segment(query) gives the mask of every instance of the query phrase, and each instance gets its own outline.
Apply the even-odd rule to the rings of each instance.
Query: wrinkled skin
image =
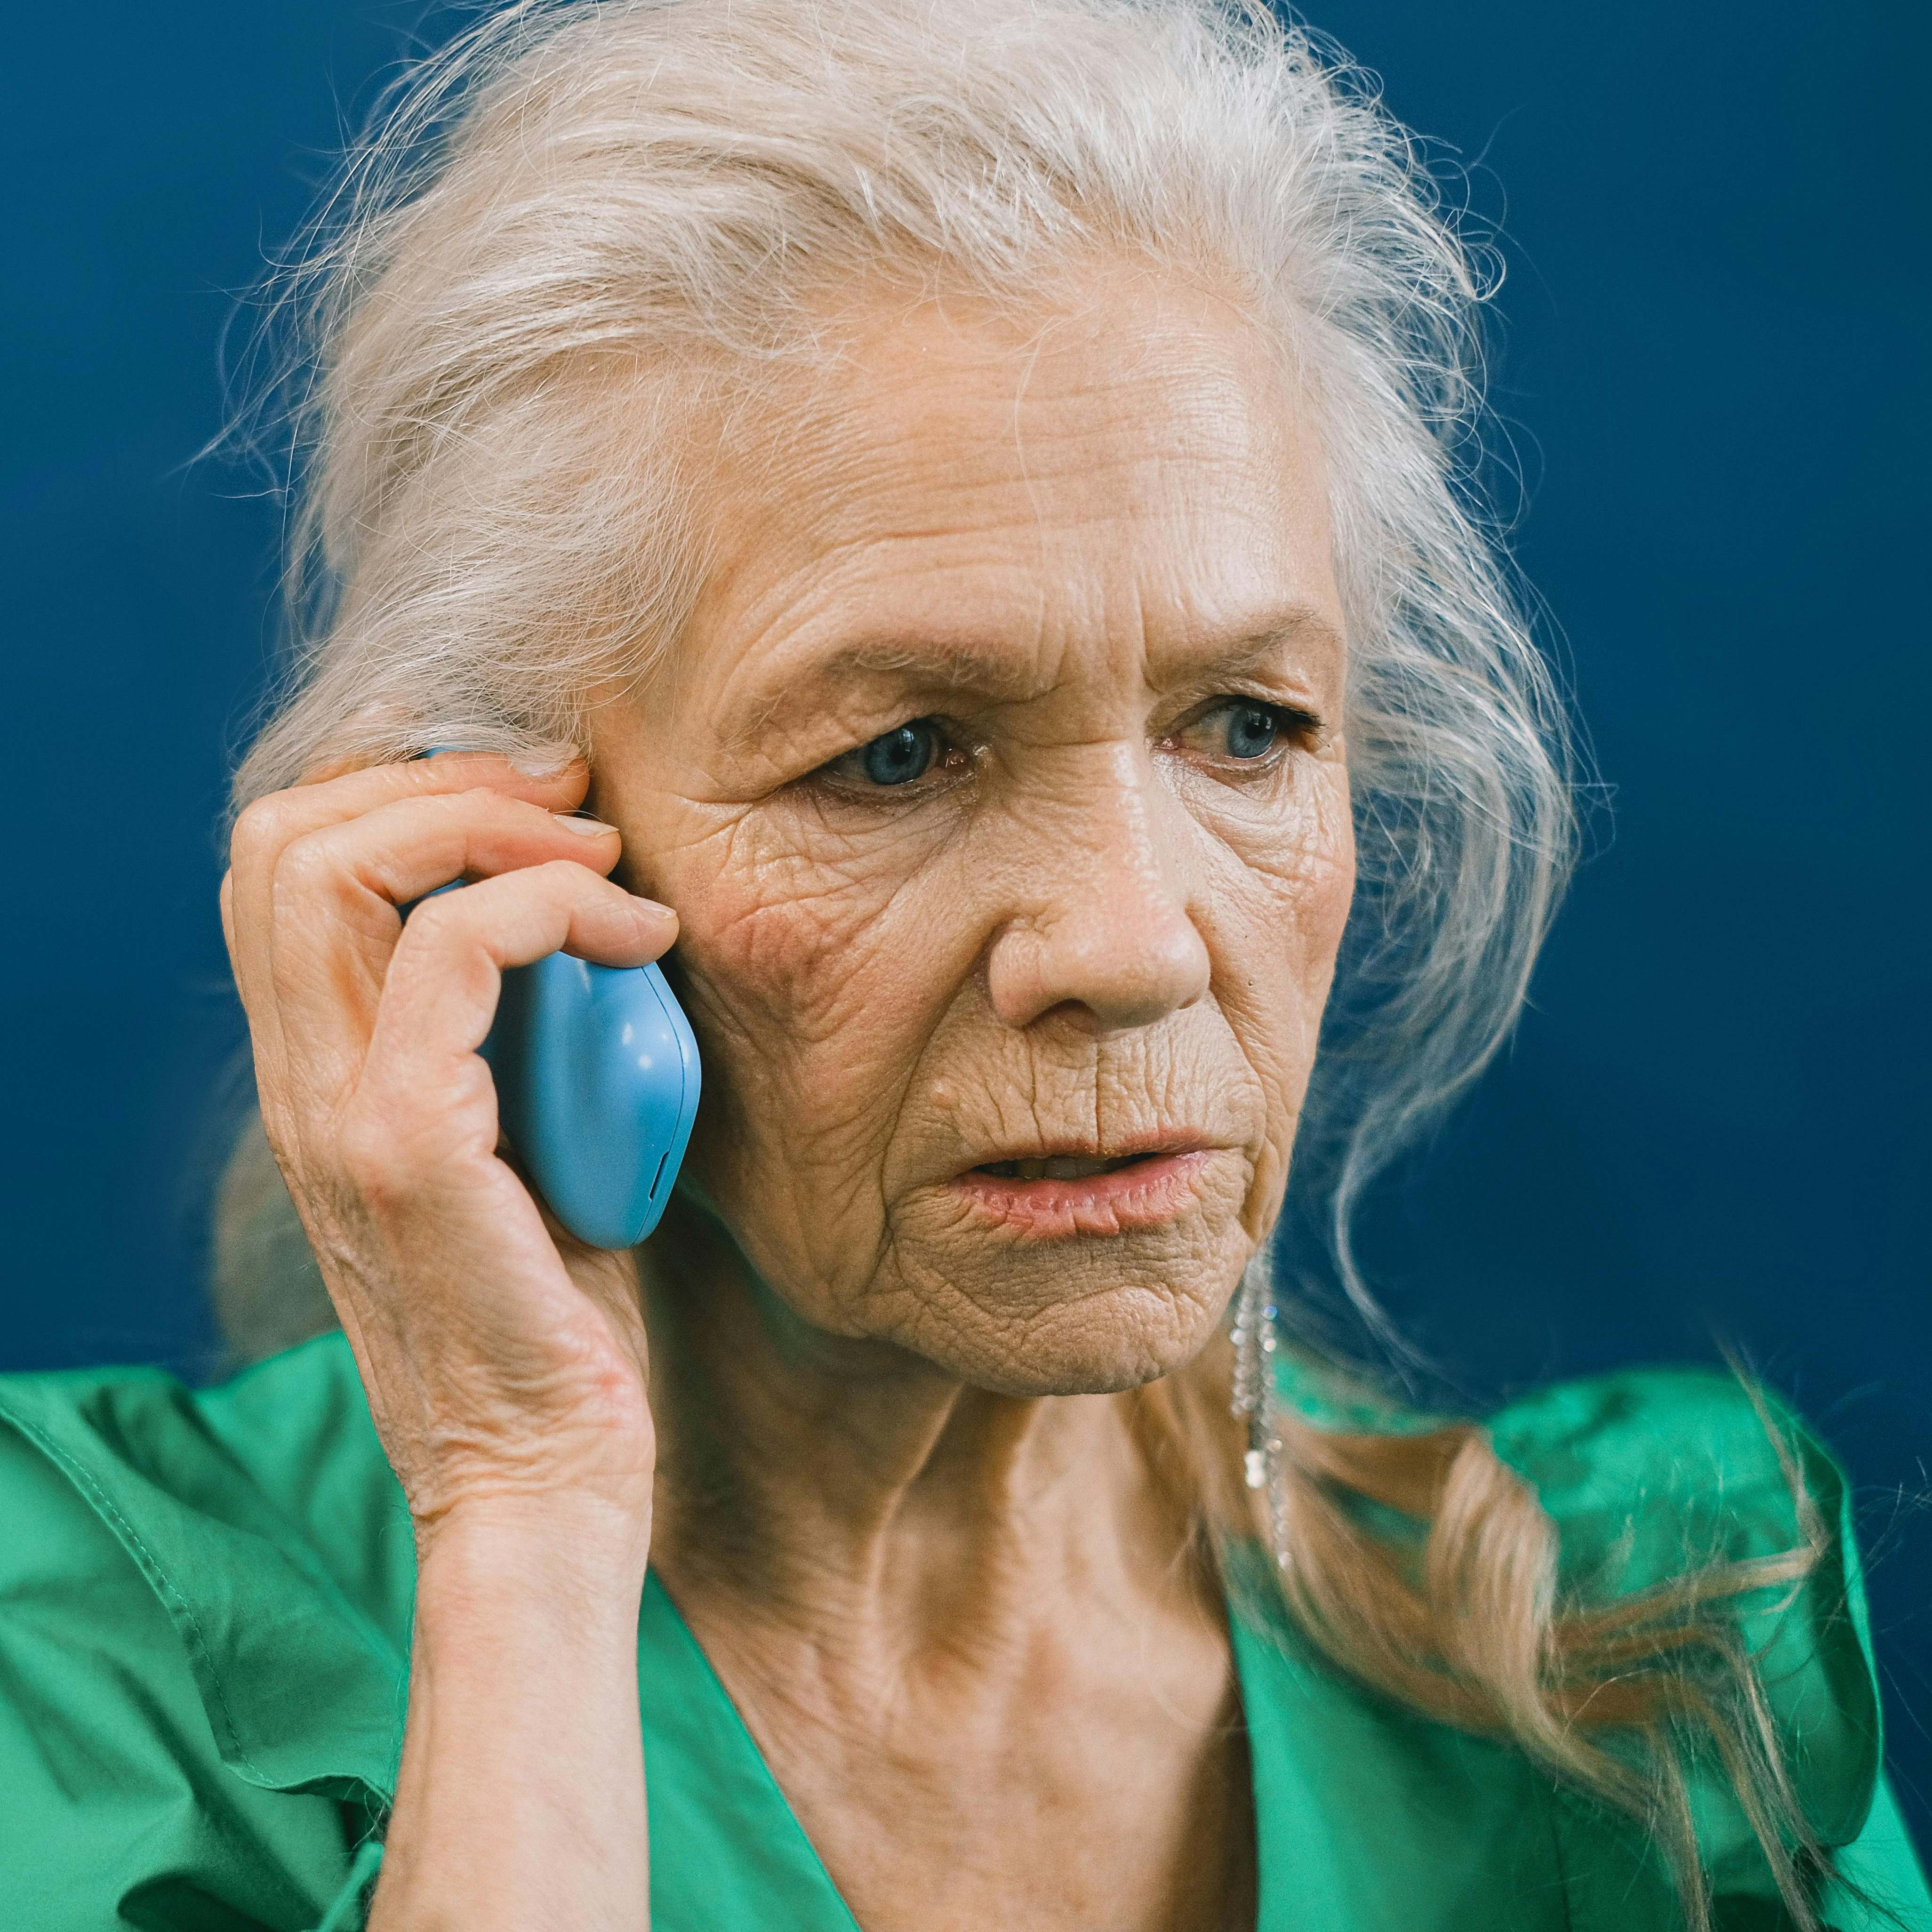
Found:
[[[815,1328],[890,1342],[980,1387],[1017,1394],[1126,1388],[1174,1370],[1200,1349],[1278,1204],[1353,877],[1340,715],[1343,654],[1318,454],[1257,337],[1209,296],[1132,282],[1028,336],[959,299],[893,314],[859,338],[782,458],[722,477],[717,561],[671,675],[596,716],[594,803],[626,836],[625,880],[679,910],[680,983],[704,1049],[708,1097],[685,1172],[766,1284]],[[1186,1142],[1210,1150],[1194,1202],[1163,1227],[1044,1240],[985,1223],[948,1186],[963,1170],[1018,1150],[1080,1142],[1104,1149]],[[841,754],[922,716],[942,719],[951,754],[921,782],[886,788],[823,772]],[[1256,697],[1317,718],[1252,764],[1228,758],[1216,700]]]
[[[710,565],[687,632],[659,673],[593,710],[588,764],[538,775],[477,754],[329,775],[252,806],[238,826],[223,905],[270,1137],[338,1310],[418,1532],[408,1729],[371,1932],[640,1928],[650,1890],[635,1629],[648,1562],[710,1656],[832,1879],[868,1932],[968,1932],[994,1924],[1212,1932],[1253,1922],[1253,1814],[1223,1604],[1174,1485],[1153,1470],[1126,1390],[1196,1365],[1279,1201],[1352,884],[1341,635],[1320,448],[1264,338],[1213,294],[1139,270],[1100,270],[1022,326],[959,297],[855,309],[843,364],[706,453]],[[700,1040],[706,1100],[671,1211],[635,1256],[594,1254],[565,1235],[504,1156],[483,1040],[503,969],[563,947],[613,965],[641,964],[676,940],[670,967]],[[992,1164],[1145,1156],[1114,1177]],[[478,881],[399,920],[398,907],[461,874]]]

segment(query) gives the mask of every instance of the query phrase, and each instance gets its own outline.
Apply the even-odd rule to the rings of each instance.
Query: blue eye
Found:
[[[1226,746],[1228,754],[1237,759],[1250,760],[1262,758],[1274,748],[1281,733],[1281,715],[1272,706],[1250,702],[1238,702],[1229,706],[1226,712]]]
[[[942,740],[937,728],[930,721],[916,720],[879,736],[852,754],[867,781],[880,787],[903,786],[925,776],[939,758]]]

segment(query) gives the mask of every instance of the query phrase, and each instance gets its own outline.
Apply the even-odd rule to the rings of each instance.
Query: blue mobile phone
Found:
[[[687,1018],[656,964],[630,969],[604,967],[560,952],[505,973],[496,1016],[481,1051],[495,1078],[502,1130],[535,1184],[564,1226],[586,1244],[612,1250],[632,1246],[653,1231],[668,1199],[688,1142],[700,1095],[700,1072],[697,1043]]]
[[[594,1246],[616,1249],[635,1245],[658,1225],[686,1148],[699,1097],[700,1065],[689,1023],[656,964],[634,969],[610,968],[559,953],[505,973],[497,1014],[482,1050],[496,1082],[501,1122],[508,1140],[560,1222],[580,1239]]]

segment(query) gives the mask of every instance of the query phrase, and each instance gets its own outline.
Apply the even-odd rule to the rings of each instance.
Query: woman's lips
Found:
[[[958,1174],[950,1186],[974,1215],[1032,1238],[1063,1238],[1078,1235],[1111,1235],[1165,1226],[1183,1216],[1198,1204],[1201,1186],[1213,1158],[1212,1150],[1194,1148],[1125,1156],[1052,1156],[989,1162]]]

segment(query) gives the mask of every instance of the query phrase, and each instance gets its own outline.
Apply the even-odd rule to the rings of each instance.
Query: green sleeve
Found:
[[[1871,1808],[1858,1836],[1836,1851],[1833,1876],[1825,1884],[1820,1901],[1822,1918],[1836,1932],[1932,1932],[1932,1904],[1922,1869],[1905,1831],[1889,1782],[1882,1774],[1876,1784]]]
[[[394,1726],[396,1667],[356,1616],[326,1594],[327,1577],[302,1573],[303,1540],[209,1430],[188,1391],[158,1373],[124,1371],[87,1376],[0,1378],[0,1918],[34,1932],[314,1932],[358,1927],[369,1867],[357,1854],[378,1826],[382,1798],[374,1777],[358,1775],[363,1732]]]
[[[383,1854],[382,1845],[374,1840],[364,1843],[358,1850],[344,1883],[315,1932],[362,1932],[374,1882],[380,1871]]]
[[[1635,1371],[1550,1388],[1504,1411],[1491,1424],[1497,1450],[1530,1482],[1559,1528],[1562,1587],[1585,1600],[1604,1601],[1639,1592],[1708,1564],[1780,1556],[1804,1540],[1796,1480],[1823,1534],[1817,1562],[1802,1582],[1762,1589],[1738,1600],[1738,1628],[1756,1664],[1802,1812],[1832,1862],[1815,1903],[1834,1932],[1932,1931],[1932,1899],[1883,1778],[1880,1702],[1848,1484],[1837,1464],[1810,1430],[1774,1402],[1762,1411],[1736,1377],[1689,1370]],[[1777,1932],[1788,1924],[1768,1862],[1728,1780],[1714,1764],[1690,1766],[1690,1801],[1719,1932]]]

